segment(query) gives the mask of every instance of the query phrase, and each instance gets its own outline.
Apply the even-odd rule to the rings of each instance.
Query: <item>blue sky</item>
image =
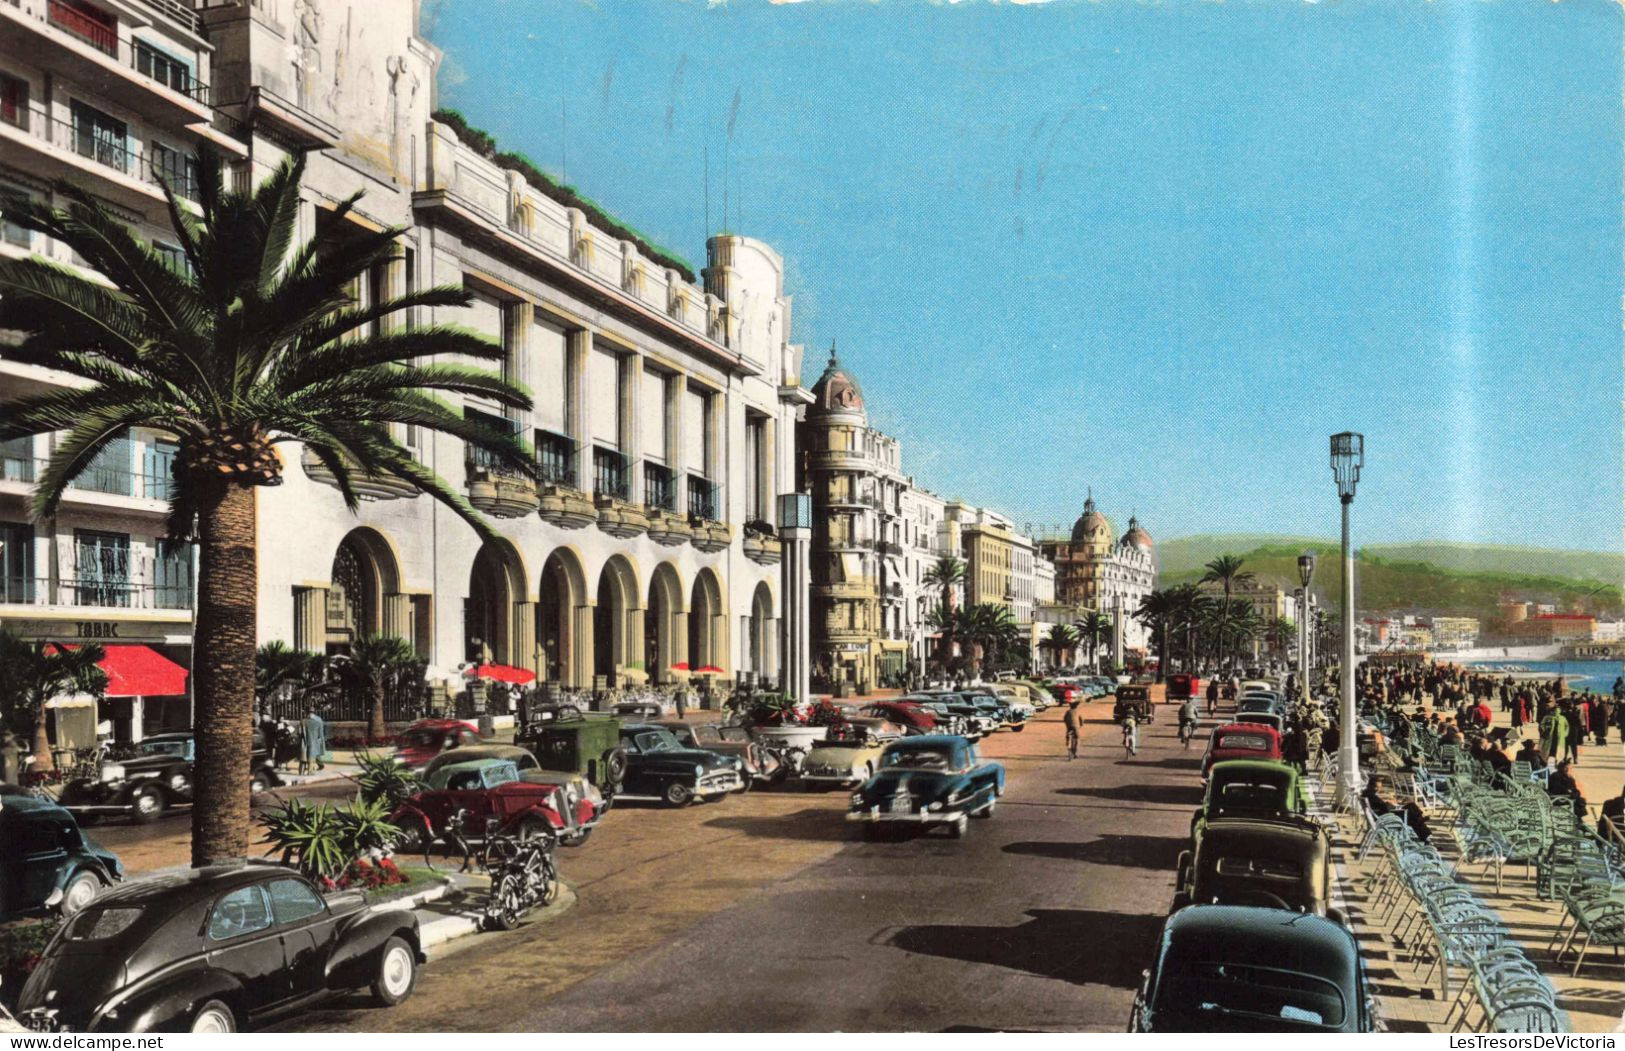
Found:
[[[466,0],[428,5],[427,33],[447,53],[439,99],[516,148],[697,266],[704,261],[706,149],[710,150],[712,227],[721,227],[725,157],[730,226],[783,252],[810,383],[832,338],[864,386],[873,423],[904,440],[905,465],[924,486],[1038,523],[1071,522],[1088,487],[1120,524],[1135,510],[1155,537],[1234,531],[1334,535],[1338,523],[1326,436],[1350,428],[1368,436],[1356,529],[1363,540],[1438,539],[1616,550],[1622,545],[1621,6],[1602,0],[1078,3],[768,2],[682,3],[675,0]]]

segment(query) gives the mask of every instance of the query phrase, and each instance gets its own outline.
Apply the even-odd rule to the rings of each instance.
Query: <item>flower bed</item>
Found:
[[[14,1004],[28,976],[39,963],[42,951],[60,923],[56,918],[20,921],[0,925],[0,1001],[9,1007]]]

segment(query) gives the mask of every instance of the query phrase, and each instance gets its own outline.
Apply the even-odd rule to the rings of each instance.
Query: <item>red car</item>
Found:
[[[1273,727],[1247,723],[1233,723],[1220,726],[1213,731],[1202,761],[1202,778],[1206,780],[1213,764],[1221,761],[1242,759],[1280,761],[1282,757],[1281,734]]]
[[[870,703],[860,710],[864,717],[883,719],[902,727],[909,734],[928,734],[936,732],[937,724],[935,714],[914,704],[888,701]]]
[[[1199,677],[1191,674],[1174,674],[1168,676],[1166,680],[1166,699],[1171,702],[1195,698],[1200,699],[1203,695],[1203,684]]]
[[[482,758],[440,766],[429,779],[430,788],[413,796],[394,811],[389,820],[404,832],[397,848],[404,853],[427,853],[429,846],[445,836],[451,817],[464,811],[462,834],[465,839],[479,840],[493,819],[501,832],[526,838],[548,830],[566,845],[577,845],[585,840],[607,809],[594,787],[583,782],[547,783],[542,772],[522,774],[511,759]]]
[[[1050,684],[1047,688],[1061,703],[1070,704],[1079,698],[1080,690],[1076,683],[1065,682]]]
[[[423,719],[413,724],[399,735],[395,752],[396,760],[414,770],[420,770],[444,751],[483,742],[475,724],[467,721],[448,719]]]

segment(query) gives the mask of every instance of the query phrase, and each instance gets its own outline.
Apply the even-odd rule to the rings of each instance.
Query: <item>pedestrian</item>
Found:
[[[1080,731],[1084,721],[1084,717],[1081,711],[1081,701],[1075,699],[1070,705],[1064,717],[1066,736],[1066,745],[1069,761],[1077,758]]]
[[[1591,713],[1591,729],[1599,746],[1606,746],[1609,727],[1613,722],[1616,703],[1611,697],[1599,696],[1593,703]]]
[[[1547,792],[1553,797],[1570,797],[1577,818],[1583,818],[1588,810],[1583,789],[1577,780],[1572,770],[1572,764],[1566,760],[1559,763],[1547,782]]]
[[[1215,678],[1210,680],[1209,684],[1206,691],[1207,709],[1207,713],[1210,717],[1215,714],[1220,692],[1220,686],[1218,680]]]
[[[1562,757],[1567,742],[1568,722],[1565,716],[1553,706],[1550,710],[1546,711],[1539,723],[1539,735],[1541,751],[1548,757]]]
[[[310,709],[302,724],[301,729],[300,773],[304,774],[309,773],[310,764],[314,763],[317,770],[324,770],[327,750],[327,742],[325,722],[314,709]]]
[[[680,684],[676,688],[674,697],[677,717],[680,720],[685,719],[688,705],[688,701],[686,685]]]
[[[1580,749],[1587,728],[1583,711],[1584,705],[1571,700],[1564,703],[1561,712],[1568,725],[1565,758],[1578,765],[1580,757]]]

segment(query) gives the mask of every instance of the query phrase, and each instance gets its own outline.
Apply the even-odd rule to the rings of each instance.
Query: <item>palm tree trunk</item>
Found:
[[[387,736],[387,728],[385,716],[385,685],[381,681],[374,684],[371,689],[372,697],[372,704],[369,718],[367,735],[369,744],[375,741],[380,741]]]
[[[247,857],[250,833],[249,781],[252,746],[257,627],[256,494],[253,488],[214,482],[200,498],[198,587],[192,678],[196,748],[193,819],[192,862],[195,867]]]

